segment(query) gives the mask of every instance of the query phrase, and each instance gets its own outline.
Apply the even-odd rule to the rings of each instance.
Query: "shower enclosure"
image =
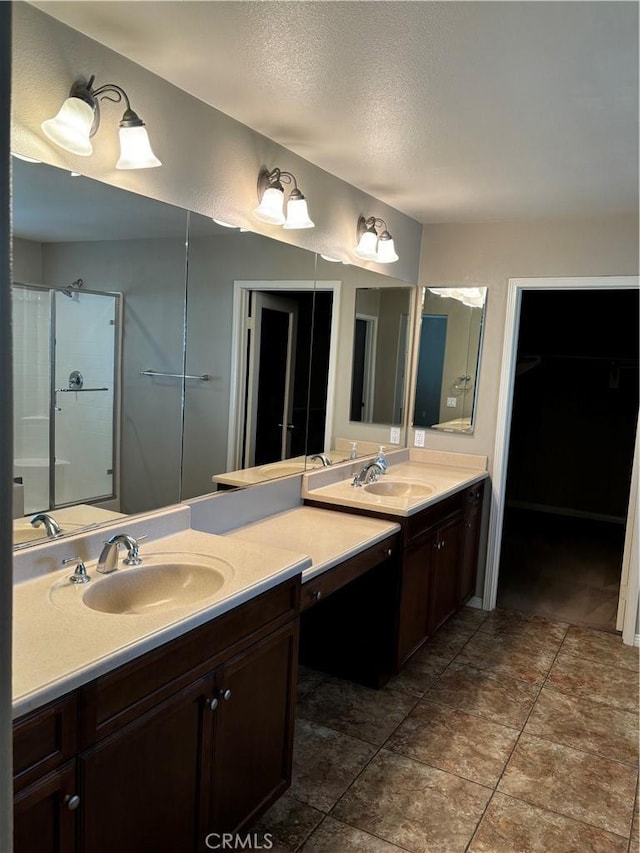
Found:
[[[24,489],[24,512],[31,513],[79,503],[106,503],[110,509],[117,509],[117,414],[119,395],[121,294],[83,290],[82,279],[63,289],[18,283],[13,284],[14,432],[14,476],[22,478]]]

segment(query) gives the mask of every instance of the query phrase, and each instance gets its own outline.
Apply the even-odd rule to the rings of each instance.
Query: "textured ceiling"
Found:
[[[332,173],[424,223],[603,213],[638,209],[638,5],[634,2],[417,2],[402,0],[255,2],[155,2],[96,2],[48,0],[32,4]]]

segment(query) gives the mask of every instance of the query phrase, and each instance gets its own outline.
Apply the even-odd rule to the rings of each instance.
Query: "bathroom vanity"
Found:
[[[148,850],[161,851],[194,850],[208,832],[239,831],[278,798],[290,784],[295,706],[300,579],[298,575],[215,619],[106,674],[17,721],[14,728],[15,818],[15,853],[42,851],[105,853]]]
[[[70,567],[60,570],[60,557],[69,553],[96,555],[105,534],[124,531],[121,518],[104,528],[39,545],[15,555],[21,580],[15,587],[14,769],[16,853],[108,853],[202,850],[208,833],[245,831],[290,786],[298,662],[380,688],[474,591],[485,470],[480,462],[463,458],[469,466],[418,462],[405,451],[391,452],[389,471],[369,490],[350,487],[355,462],[305,475],[288,509],[274,511],[276,491],[282,496],[286,487],[272,484],[201,499],[196,503],[126,520],[126,533],[150,536],[141,548],[143,566],[121,566],[112,576],[95,574],[95,561],[86,563],[93,580],[84,587],[69,582]],[[170,606],[152,606],[166,599],[160,579],[177,565],[185,581]],[[186,592],[211,570],[219,584],[193,601]],[[208,521],[226,514],[237,520],[225,531],[211,529]],[[137,610],[126,597],[126,589],[143,589],[143,601]],[[256,506],[271,507],[255,520]],[[146,595],[147,586],[157,584],[157,594]],[[236,511],[244,505],[244,524]]]

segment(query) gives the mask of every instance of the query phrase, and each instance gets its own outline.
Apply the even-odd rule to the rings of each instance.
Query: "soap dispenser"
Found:
[[[353,460],[357,459],[357,446],[356,442],[352,442],[350,446],[350,449],[349,460]]]
[[[386,473],[388,465],[386,457],[384,451],[384,446],[379,446],[378,453],[375,462],[381,467],[382,473]]]

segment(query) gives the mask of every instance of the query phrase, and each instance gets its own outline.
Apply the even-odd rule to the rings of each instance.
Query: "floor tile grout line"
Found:
[[[640,776],[636,783],[636,789],[634,797],[634,802],[630,833],[629,838],[629,843],[627,849],[628,853],[631,853],[631,845],[633,841],[634,821],[633,814],[635,814],[635,802],[636,798],[640,795]],[[636,826],[636,832],[638,832],[640,828]]]
[[[582,660],[619,671],[625,672],[636,673],[638,672],[638,668],[623,666],[612,663],[609,661],[603,662],[602,660],[580,654],[575,651],[570,651],[562,646],[564,646],[564,639],[560,651],[561,650],[563,654],[578,658]],[[631,646],[630,646],[627,648],[636,648]]]
[[[503,777],[517,747],[520,742],[522,735],[532,713],[538,701],[543,688],[547,681],[551,670],[559,653],[564,638],[563,638],[545,677],[538,691],[521,729],[519,734],[499,776],[495,786],[491,795],[479,819],[468,843],[464,849],[467,851],[477,833],[479,828],[496,793],[498,793],[498,787]]]
[[[613,758],[607,755],[583,748],[575,746],[559,740],[555,740],[551,737],[534,733],[522,731],[530,738],[535,738],[549,743],[579,752],[586,755],[590,755],[626,767],[633,767],[637,773],[638,761],[624,761],[620,759]]]

